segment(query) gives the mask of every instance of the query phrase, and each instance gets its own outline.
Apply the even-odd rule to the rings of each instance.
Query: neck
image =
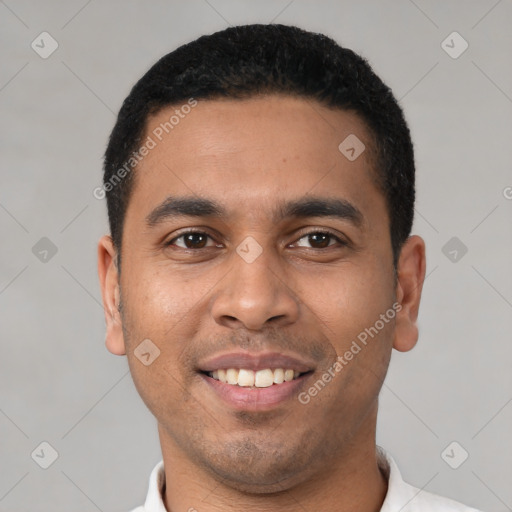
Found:
[[[336,456],[326,462],[325,468],[320,472],[303,478],[299,475],[295,482],[281,482],[281,491],[269,493],[249,493],[238,490],[204,468],[195,464],[180,450],[159,424],[159,431],[163,455],[166,481],[164,497],[164,503],[168,512],[186,510],[203,512],[279,510],[283,512],[296,512],[298,507],[304,510],[312,510],[354,512],[379,512],[387,492],[387,479],[380,468],[375,442],[376,410],[375,413],[350,441],[349,446],[339,450]]]

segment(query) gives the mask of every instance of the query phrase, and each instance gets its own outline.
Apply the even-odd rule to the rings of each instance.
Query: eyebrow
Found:
[[[360,210],[347,200],[335,198],[313,197],[307,197],[282,203],[273,211],[272,218],[274,223],[290,218],[330,217],[351,222],[357,227],[361,227],[364,217]],[[146,216],[146,224],[151,228],[163,222],[174,218],[185,217],[212,217],[226,220],[228,216],[225,208],[217,202],[209,199],[190,196],[169,196]]]

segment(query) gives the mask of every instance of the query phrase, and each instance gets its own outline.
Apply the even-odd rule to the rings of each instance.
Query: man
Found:
[[[106,347],[114,354],[127,355],[134,382],[144,402],[157,419],[163,459],[152,472],[146,504],[136,511],[300,510],[346,511],[475,511],[467,506],[419,490],[403,482],[394,460],[374,443],[379,394],[393,350],[409,351],[419,338],[416,323],[426,263],[423,239],[410,235],[414,203],[414,159],[409,130],[393,95],[363,59],[324,36],[281,24],[233,27],[199,39],[163,57],[136,84],[122,106],[106,151],[104,180],[111,234],[99,240],[98,263],[107,327]]]

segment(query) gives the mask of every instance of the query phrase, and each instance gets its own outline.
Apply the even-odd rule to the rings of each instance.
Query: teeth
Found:
[[[211,377],[221,382],[244,387],[252,387],[263,388],[272,386],[274,384],[280,384],[294,380],[300,376],[300,372],[289,369],[278,368],[273,370],[266,369],[255,371],[248,369],[240,369],[230,368],[228,369],[219,369],[209,373]]]
[[[259,388],[268,387],[273,385],[274,376],[272,370],[268,369],[263,369],[265,370],[260,370],[255,373],[255,386]]]
[[[239,371],[236,369],[228,369],[226,372],[227,383],[233,385],[238,384],[238,379]]]
[[[240,369],[238,376],[238,385],[244,387],[252,387],[255,383],[255,375],[253,371],[251,370],[244,369]]]
[[[280,384],[284,382],[284,370],[280,368],[274,370],[274,377],[273,382],[276,384]]]

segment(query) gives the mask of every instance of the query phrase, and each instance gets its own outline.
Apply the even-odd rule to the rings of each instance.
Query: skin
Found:
[[[394,271],[386,202],[373,180],[370,136],[358,115],[325,107],[309,100],[273,95],[251,99],[202,101],[138,164],[134,189],[127,209],[123,234],[121,272],[116,266],[116,251],[109,236],[102,237],[98,246],[98,266],[107,326],[106,345],[111,353],[127,356],[133,378],[140,395],[157,420],[166,476],[165,505],[169,511],[270,510],[379,511],[387,491],[387,482],[379,470],[375,442],[378,396],[388,368],[392,347],[402,352],[412,349],[418,338],[416,323],[425,268],[424,240],[412,235],[401,249],[396,278]],[[306,406],[295,397],[265,411],[240,411],[228,406],[213,392],[196,369],[201,358],[230,350],[293,352],[314,362],[314,372],[307,377],[299,391],[308,390],[365,329],[373,325],[397,301],[402,309]],[[361,223],[330,217],[286,218],[273,223],[272,212],[282,202],[311,196],[347,200],[362,213]],[[227,210],[224,218],[187,216],[167,219],[150,228],[145,217],[170,195],[201,197],[217,201]],[[365,143],[367,150],[352,163],[340,153],[337,145],[352,133]],[[160,349],[160,356],[149,366],[142,365],[133,352],[148,337]],[[250,264],[235,249],[248,235],[256,239],[263,252]],[[186,251],[184,238],[174,239],[192,227],[212,237],[201,238]],[[175,106],[164,109],[148,120],[147,135],[174,112]],[[306,235],[327,231],[343,240],[325,239]]]

